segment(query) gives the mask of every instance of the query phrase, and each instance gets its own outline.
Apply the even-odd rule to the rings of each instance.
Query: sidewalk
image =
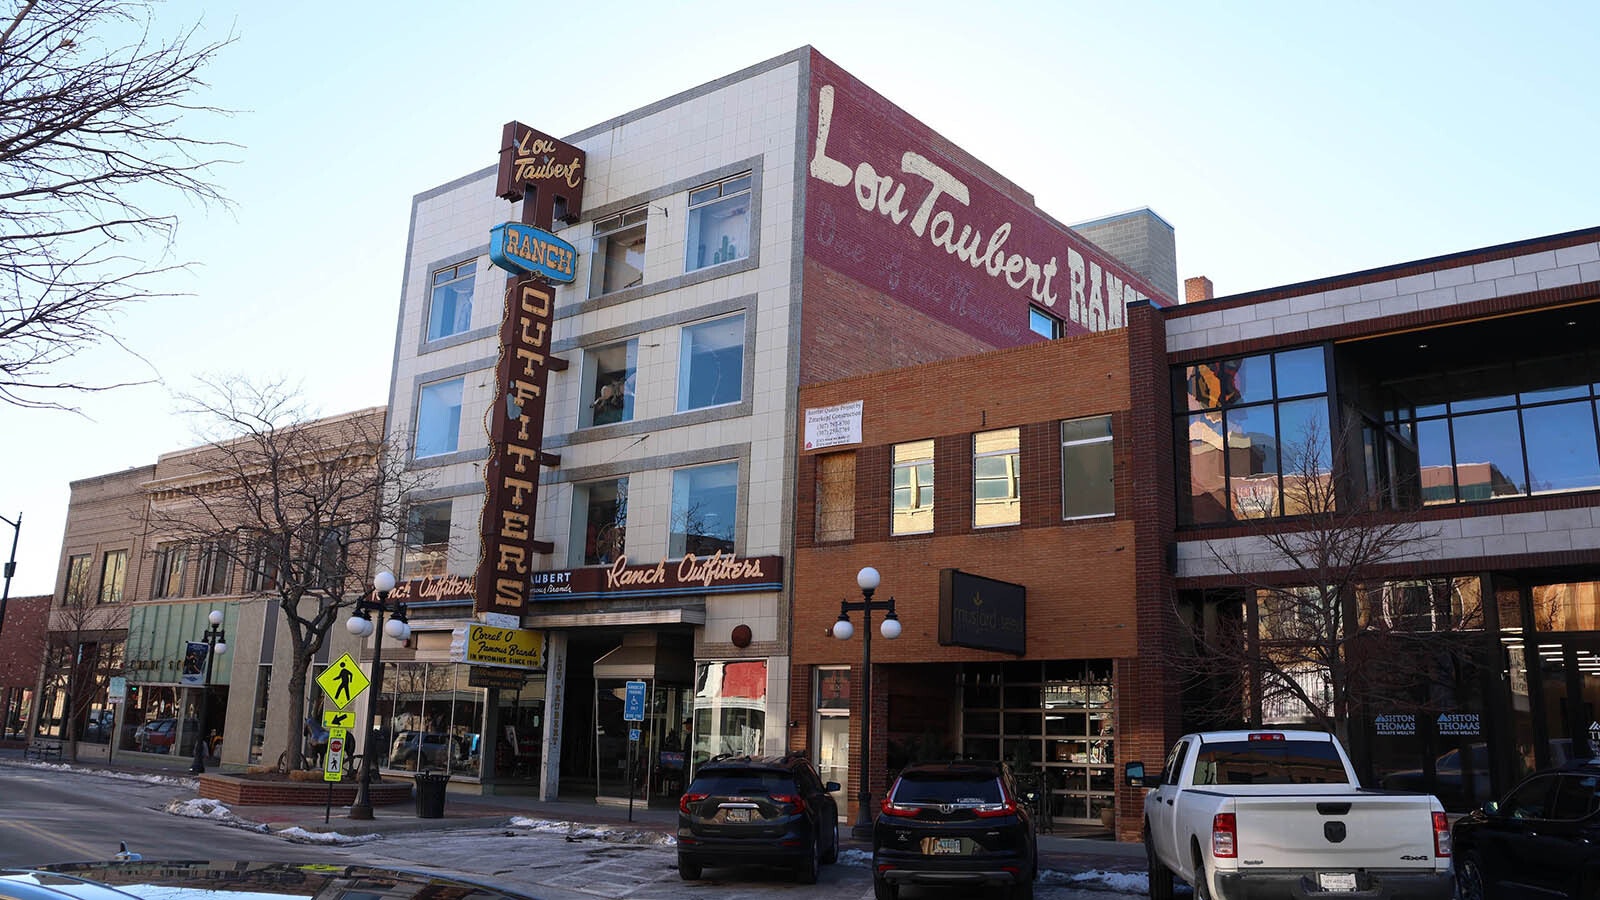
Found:
[[[579,800],[542,801],[532,797],[450,792],[446,795],[443,818],[419,818],[415,802],[374,807],[373,820],[350,819],[346,805],[252,805],[229,808],[236,817],[265,825],[275,833],[292,827],[315,833],[336,833],[349,836],[406,833],[437,830],[502,828],[514,817],[567,825],[575,830],[588,826],[614,831],[652,832],[666,837],[675,833],[678,811],[635,805],[630,822],[628,809]],[[1041,867],[1069,873],[1089,871],[1144,872],[1145,864],[1143,845],[1119,843],[1106,839],[1104,831],[1057,826],[1056,832],[1038,835]],[[0,750],[0,765],[54,768],[61,765],[87,772],[108,771],[131,775],[161,774],[187,783],[187,787],[175,787],[177,800],[194,798],[194,781],[187,758],[159,759],[119,759],[109,764],[97,761],[72,764],[40,764],[25,761],[21,750]],[[870,853],[870,844],[851,839],[849,823],[840,823],[841,848]],[[404,780],[390,775],[385,781]]]

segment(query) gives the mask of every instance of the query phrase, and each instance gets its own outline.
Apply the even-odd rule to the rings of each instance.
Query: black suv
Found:
[[[820,864],[834,862],[838,856],[837,806],[830,792],[840,790],[836,782],[823,783],[813,765],[799,754],[780,757],[718,756],[698,766],[692,782],[680,799],[677,837],[679,874],[685,880],[699,879],[704,867],[756,864],[794,867],[799,882],[811,885],[817,881]]]
[[[902,770],[884,800],[873,830],[874,889],[877,900],[894,900],[901,885],[1009,886],[1012,900],[1031,898],[1037,870],[1037,851],[1033,820],[1021,797],[1008,764],[961,760],[947,763],[917,763]]]

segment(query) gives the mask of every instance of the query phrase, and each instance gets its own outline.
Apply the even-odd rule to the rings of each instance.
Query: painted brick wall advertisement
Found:
[[[1029,305],[1035,305],[1062,320],[1068,335],[1123,327],[1125,304],[1148,297],[1161,305],[1169,302],[1149,284],[1089,242],[1001,192],[943,151],[950,143],[820,55],[813,52],[806,194],[806,253],[830,268],[911,306],[926,315],[1002,348],[1038,340],[1029,329]]]

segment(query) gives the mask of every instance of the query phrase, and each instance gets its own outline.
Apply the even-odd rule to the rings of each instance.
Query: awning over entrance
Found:
[[[693,675],[693,661],[681,648],[659,640],[656,633],[625,634],[622,645],[607,653],[595,661],[593,669],[595,679],[656,680],[666,682],[689,683]]]

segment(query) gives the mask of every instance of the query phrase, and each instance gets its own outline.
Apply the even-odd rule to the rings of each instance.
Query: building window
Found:
[[[625,555],[628,488],[628,479],[624,477],[575,485],[574,510],[580,518],[574,524],[579,530],[573,541],[573,565],[610,565]]]
[[[1063,515],[1066,519],[1114,515],[1114,473],[1112,431],[1110,415],[1061,422],[1062,446]]]
[[[103,559],[101,577],[99,603],[117,603],[123,599],[124,583],[126,573],[127,551],[123,550],[107,551]]]
[[[589,351],[585,358],[583,397],[585,401],[579,420],[580,428],[632,421],[637,368],[637,340],[630,340]]]
[[[1012,428],[973,435],[974,465],[974,527],[985,527],[1020,524],[1020,495],[1019,474],[1020,452],[1020,429]]]
[[[672,487],[671,529],[668,554],[674,558],[689,555],[704,557],[719,551],[731,554],[734,550],[734,538],[737,519],[737,497],[738,463],[727,462],[673,471]]]
[[[1062,320],[1036,307],[1030,306],[1030,331],[1052,340],[1062,337],[1064,333],[1064,325]]]
[[[639,207],[595,222],[589,296],[594,297],[642,284],[645,272],[647,207]]]
[[[466,331],[471,327],[471,304],[474,285],[475,259],[433,272],[427,339],[431,341]]]
[[[454,452],[458,446],[461,417],[463,378],[456,378],[423,386],[419,393],[415,442],[415,457],[421,458]]]
[[[1187,434],[1187,451],[1178,451],[1180,520],[1188,524],[1315,513],[1313,498],[1333,496],[1325,488],[1331,479],[1332,459],[1327,390],[1327,362],[1321,346],[1195,364],[1174,370],[1175,434]]]
[[[186,549],[182,544],[161,544],[157,550],[155,560],[155,571],[152,598],[157,599],[180,597],[183,595],[182,586],[186,557]]]
[[[287,562],[288,538],[283,536],[256,535],[252,539],[247,560],[245,590],[252,592],[262,592],[276,590],[281,583]]]
[[[934,441],[930,439],[911,443],[895,445],[893,449],[893,499],[891,521],[891,535],[930,533],[933,529],[934,481]]]
[[[686,245],[686,272],[745,258],[749,255],[751,191],[751,174],[745,174],[690,191]]]
[[[81,606],[85,604],[89,593],[89,582],[91,571],[91,554],[69,556],[66,586],[62,601],[62,605]]]
[[[408,510],[407,535],[401,563],[401,575],[402,579],[446,575],[448,570],[449,545],[452,526],[452,500],[446,499],[411,505]]]
[[[313,572],[308,581],[326,590],[336,590],[347,575],[347,561],[349,537],[349,527],[346,523],[327,527],[322,533],[318,541],[313,560]]]
[[[820,542],[853,540],[854,534],[856,456],[854,452],[841,452],[816,456],[816,541]]]
[[[229,592],[231,587],[231,541],[227,539],[205,543],[201,554],[199,579],[196,592],[200,595],[224,594]]]
[[[738,402],[741,398],[744,355],[744,313],[684,327],[681,337],[678,401],[678,411],[685,411]]]

